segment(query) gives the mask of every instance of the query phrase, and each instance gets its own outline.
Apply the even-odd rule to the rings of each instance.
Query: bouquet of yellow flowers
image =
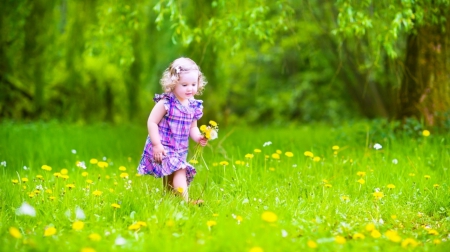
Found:
[[[206,139],[211,140],[218,138],[218,134],[219,128],[217,122],[210,120],[208,125],[201,125],[199,129],[200,129],[200,132]],[[208,170],[206,163],[203,158],[202,154],[203,148],[198,144],[195,151],[193,156],[189,162],[192,164],[198,164],[198,160],[201,156]]]

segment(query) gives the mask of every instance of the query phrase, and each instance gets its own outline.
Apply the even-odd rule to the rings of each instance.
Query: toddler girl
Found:
[[[196,142],[203,146],[207,145],[207,139],[202,136],[197,125],[197,121],[203,114],[203,101],[194,99],[194,95],[201,93],[207,83],[200,69],[194,61],[188,58],[181,58],[175,59],[164,72],[160,82],[164,91],[162,95],[156,94],[154,100],[156,103],[149,116],[147,124],[149,134],[148,135],[142,157],[138,167],[139,174],[149,174],[159,178],[163,177],[164,184],[167,189],[172,190],[181,194],[185,201],[188,201],[188,187],[196,172],[195,168],[186,161],[188,149],[189,136]]]

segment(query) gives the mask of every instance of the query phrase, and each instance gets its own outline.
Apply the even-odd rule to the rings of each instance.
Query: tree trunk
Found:
[[[449,111],[450,107],[450,98],[448,70],[446,62],[447,56],[448,38],[448,34],[443,31],[441,24],[432,26],[425,26],[418,29],[417,34],[409,34],[407,41],[407,45],[403,79],[399,94],[399,110],[398,119],[403,119],[411,117],[418,119],[424,119],[426,125],[432,126],[438,124],[445,119],[440,113],[445,113]],[[448,31],[449,25],[449,20],[446,24]]]

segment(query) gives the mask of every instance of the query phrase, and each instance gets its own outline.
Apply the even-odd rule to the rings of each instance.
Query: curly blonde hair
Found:
[[[198,84],[197,95],[201,95],[204,88],[207,83],[207,81],[200,69],[200,68],[193,60],[184,57],[180,57],[173,61],[169,66],[163,73],[160,83],[164,92],[168,93],[172,92],[178,82],[180,78],[180,73],[196,70],[198,71]]]

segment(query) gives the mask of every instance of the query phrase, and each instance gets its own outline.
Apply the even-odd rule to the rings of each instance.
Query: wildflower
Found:
[[[434,239],[433,242],[433,244],[437,245],[441,243],[442,241],[439,239]]]
[[[116,239],[115,241],[115,245],[121,246],[126,244],[127,240],[126,242],[126,239],[125,239],[119,235]]]
[[[218,126],[217,122],[216,122],[212,120],[210,120],[209,123],[212,127],[218,127]]]
[[[423,130],[422,133],[422,135],[426,137],[430,136],[430,131],[426,130]]]
[[[402,247],[405,248],[412,247],[416,247],[418,245],[417,241],[416,241],[412,238],[406,238],[401,244]]]
[[[274,159],[279,160],[280,159],[280,155],[278,153],[274,153],[270,156]]]
[[[84,247],[86,248],[82,248],[80,252],[96,252],[96,250],[92,248],[88,247]]]
[[[97,166],[101,168],[105,168],[108,167],[108,163],[103,161],[101,161],[97,163]]]
[[[96,190],[92,193],[94,196],[101,196],[102,195],[102,191]]]
[[[114,203],[110,205],[112,206],[112,207],[116,209],[120,208],[120,205],[116,203]]]
[[[437,231],[434,229],[430,229],[429,231],[428,229],[428,234],[433,235],[438,235],[439,234],[438,231]]]
[[[91,159],[90,160],[90,164],[97,164],[98,162],[98,160],[94,158],[93,158]]]
[[[396,165],[397,163],[398,165],[398,160],[397,159],[393,159],[392,162],[392,163]]]
[[[198,161],[196,160],[192,159],[188,162],[195,165],[196,164],[198,164]]]
[[[391,184],[388,184],[387,187],[389,189],[395,189],[395,185]]]
[[[276,222],[277,220],[278,219],[276,214],[272,212],[268,211],[265,211],[261,216],[262,220],[263,220],[270,223]]]
[[[213,214],[212,215],[212,216],[217,217],[220,215],[216,213],[215,213]]]
[[[72,227],[73,229],[78,231],[83,229],[84,227],[84,222],[80,221],[75,221],[72,225]]]
[[[61,173],[57,172],[53,174],[56,178],[57,178],[61,177]]]
[[[183,193],[184,192],[184,188],[180,187],[179,186],[176,190],[180,193]]]
[[[261,153],[261,150],[259,149],[254,149],[254,152],[257,153]]]
[[[344,244],[346,243],[346,239],[342,236],[339,236],[339,235],[335,237],[335,242],[339,244]]]
[[[263,144],[263,148],[264,147],[271,145],[273,143],[270,141],[266,142]]]
[[[328,183],[328,180],[326,179],[322,179],[322,182],[326,184]]]
[[[309,240],[307,243],[307,246],[310,248],[314,249],[318,247],[318,244],[314,241],[313,240]]]
[[[130,230],[135,230],[133,231],[139,230],[141,226],[139,224],[135,223],[131,225],[127,228]]]
[[[82,172],[82,176],[85,177],[89,176],[88,175],[88,172]]]
[[[51,196],[48,198],[52,201],[54,201],[56,198],[53,196]]]
[[[128,178],[129,177],[128,173],[121,173],[120,176],[120,178]]]
[[[412,177],[416,175],[413,173],[409,173],[409,177],[410,176]]]
[[[136,223],[142,227],[146,227],[147,226],[146,222],[140,221],[139,221]]]
[[[61,169],[60,173],[63,175],[64,175],[68,174],[68,170],[66,168],[62,168],[64,169]]]
[[[93,233],[89,235],[88,238],[93,241],[99,241],[101,240],[101,236],[100,235],[96,233]]]
[[[366,176],[366,172],[360,171],[358,171],[357,174],[357,176],[364,177],[362,176]]]
[[[255,246],[257,247],[253,247],[248,251],[251,252],[264,252],[264,251],[261,247]]]
[[[11,181],[13,184],[17,184],[19,181],[16,179],[12,179]]]
[[[50,236],[55,235],[57,231],[55,227],[50,227],[46,228],[44,232],[44,236]]]
[[[363,234],[359,233],[355,233],[352,238],[355,240],[361,239],[360,240],[366,239],[365,238],[365,236]]]
[[[373,147],[374,149],[378,150],[382,148],[382,147],[379,143],[375,143]]]
[[[76,188],[75,187],[75,185],[73,184],[67,184],[66,187],[70,189]]]
[[[384,197],[384,196],[383,192],[382,192],[377,191],[373,193],[373,195],[375,198],[375,199],[379,200]]]
[[[368,223],[365,228],[366,230],[366,231],[370,232],[374,230],[376,229],[374,228],[376,228],[374,223]]]
[[[47,165],[44,165],[40,168],[47,171],[51,171],[53,169],[51,167]]]
[[[21,206],[17,209],[16,210],[16,215],[25,215],[29,216],[34,217],[36,216],[36,212],[34,208],[26,202],[23,202]]]
[[[86,182],[88,184],[93,184],[93,181],[91,179],[87,179]]]
[[[391,217],[393,220],[397,219],[397,215],[391,215]]]
[[[433,186],[436,190],[439,186],[439,184],[434,184]]]
[[[282,151],[280,150],[276,150],[276,153],[280,155],[282,154]]]
[[[428,180],[429,179],[432,177],[429,175],[425,175],[424,178]]]
[[[373,238],[377,238],[381,237],[381,233],[377,230],[375,229],[371,231],[371,235]]]
[[[252,154],[247,154],[246,153],[245,158],[251,159],[255,156]]]
[[[424,214],[420,212],[418,212],[417,216],[420,217],[422,217]]]
[[[10,235],[15,238],[18,239],[22,238],[22,235],[21,232],[19,231],[20,230],[14,227],[10,227],[9,230]]]
[[[388,230],[387,232],[386,230],[385,236],[390,240],[394,242],[399,242],[401,241],[401,237],[398,235],[397,231],[393,230]]]
[[[226,161],[222,161],[218,164],[225,166],[226,166],[230,164]]]
[[[244,161],[236,160],[235,163],[237,165],[243,165],[246,163]]]
[[[217,225],[216,221],[212,220],[208,220],[210,221],[207,221],[206,225],[209,227],[211,227]]]
[[[293,157],[294,156],[292,152],[285,152],[285,155],[288,157]]]
[[[313,158],[314,163],[315,162],[318,162],[322,159],[320,157],[316,156]]]
[[[312,152],[310,151],[305,151],[304,154],[306,157],[310,157],[313,158],[314,156]]]
[[[330,184],[325,184],[324,186],[327,188],[331,188],[333,186]]]
[[[346,195],[342,196],[341,195],[341,199],[344,201],[349,201],[350,200],[349,196],[344,196]]]
[[[65,180],[66,180],[70,177],[69,176],[65,174],[61,174],[63,175],[59,176]]]
[[[121,171],[125,171],[126,169],[126,167],[124,166],[120,166],[119,169]]]
[[[77,161],[76,164],[76,166],[80,168],[85,169],[87,168],[85,162],[83,161]]]
[[[29,181],[28,178],[23,178],[20,180],[24,183],[25,183]]]
[[[339,150],[339,146],[335,145],[332,147],[332,150],[336,150],[335,151]]]

